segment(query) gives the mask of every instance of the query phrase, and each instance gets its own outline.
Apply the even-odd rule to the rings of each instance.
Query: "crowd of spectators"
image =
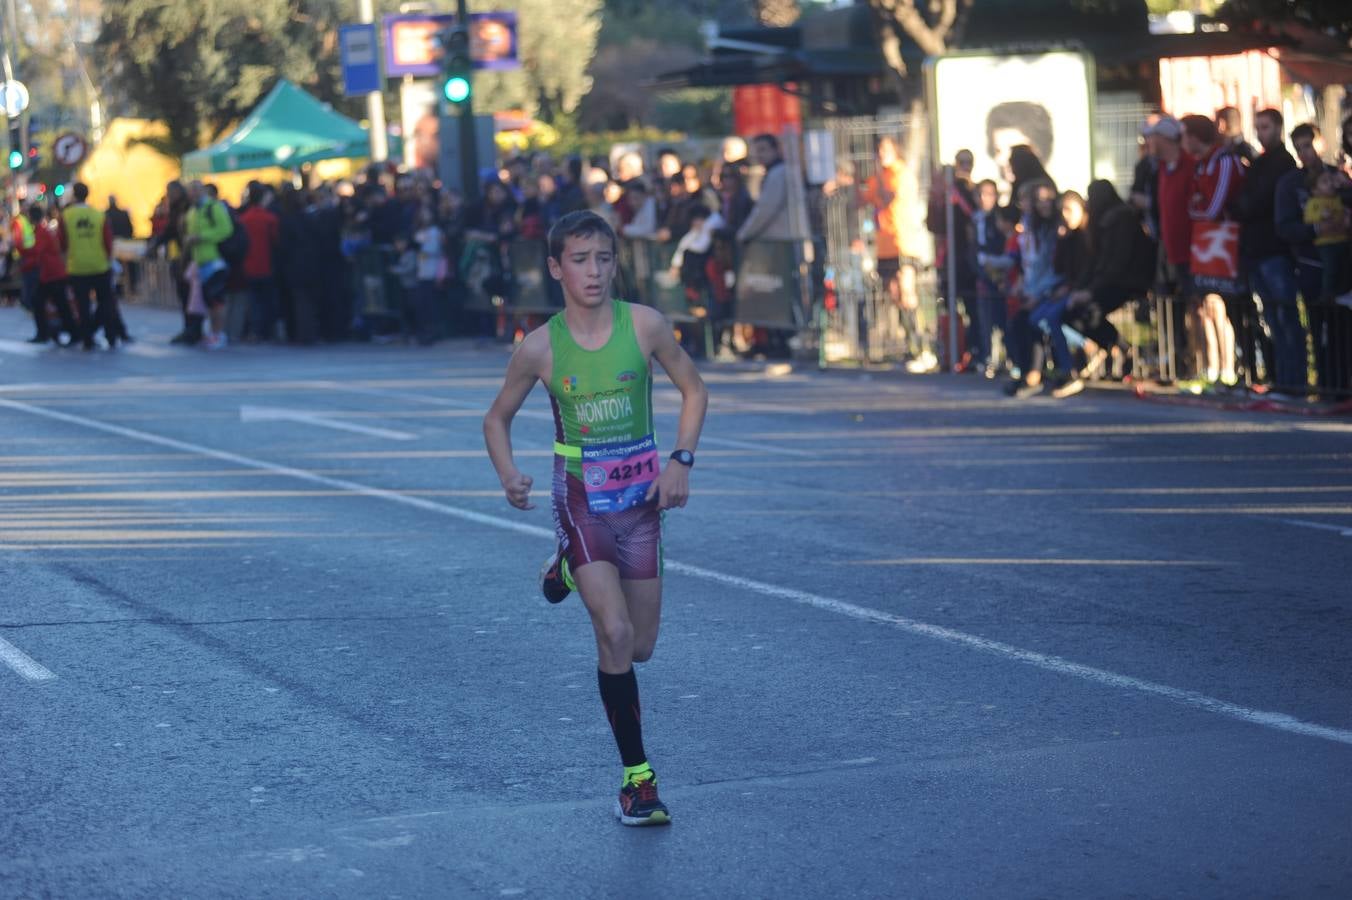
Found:
[[[153,218],[146,255],[168,260],[183,313],[183,326],[172,342],[218,349],[233,341],[310,343],[373,339],[405,339],[430,344],[446,336],[492,334],[501,327],[500,317],[468,301],[474,296],[510,296],[515,275],[513,248],[531,241],[540,246],[554,221],[572,211],[589,208],[609,220],[624,238],[661,245],[663,267],[684,286],[693,309],[716,320],[728,348],[736,243],[780,233],[786,180],[774,137],[762,136],[750,144],[763,177],[760,202],[751,200],[745,142],[728,142],[723,158],[713,161],[685,161],[671,148],[657,154],[652,172],[639,152],[620,154],[612,170],[608,160],[571,157],[560,163],[543,153],[512,158],[499,170],[485,170],[475,204],[427,174],[372,166],[354,179],[310,188],[250,182],[238,206],[229,205],[211,184],[170,182]],[[527,297],[524,306],[561,306],[561,296]],[[558,290],[546,278],[544,292]]]
[[[1352,117],[1344,125],[1338,164],[1331,163],[1319,128],[1305,123],[1287,131],[1280,112],[1267,108],[1253,117],[1258,147],[1246,143],[1234,109],[1207,116],[1152,116],[1142,128],[1141,155],[1127,198],[1106,181],[1094,181],[1083,194],[1058,188],[1031,146],[1015,146],[1008,155],[1007,185],[972,181],[972,153],[959,152],[949,173],[933,179],[927,220],[941,279],[951,268],[965,329],[957,369],[1007,377],[1009,394],[1068,396],[1082,389],[1086,377],[1129,377],[1134,356],[1110,316],[1129,304],[1159,316],[1165,376],[1195,386],[1270,385],[1274,390],[1304,397],[1311,371],[1318,392],[1335,396],[1352,388],[1352,228]],[[679,284],[691,313],[710,322],[711,342],[690,345],[721,354],[784,350],[786,334],[732,325],[739,256],[749,241],[802,241],[809,237],[807,220],[791,212],[796,184],[773,135],[726,140],[716,160],[685,160],[672,148],[587,160],[528,153],[482,173],[475,203],[426,174],[373,165],[353,179],[308,188],[251,182],[237,206],[228,204],[210,184],[170,182],[154,214],[146,256],[167,260],[184,317],[174,342],[218,349],[233,341],[310,343],[369,339],[433,342],[450,335],[504,336],[502,314],[473,298],[513,296],[522,245],[541,247],[552,222],[572,211],[589,208],[610,222],[630,247],[646,244],[668,284]],[[34,204],[13,217],[6,234],[38,340],[93,347],[99,330],[108,346],[131,340],[118,309],[112,239],[130,236],[130,221],[113,200],[105,212],[89,208],[87,187],[75,184],[66,206]],[[875,270],[893,299],[909,356],[926,370],[936,362],[916,311],[917,235],[908,234],[902,199],[905,169],[896,138],[879,138],[874,176],[856,187],[845,176],[824,186],[819,198],[843,190],[875,227]],[[562,303],[547,277],[535,296],[516,303],[545,312]],[[621,277],[620,293],[647,300]]]
[[[1344,123],[1339,165],[1330,162],[1318,127],[1306,122],[1286,132],[1281,112],[1268,108],[1255,114],[1256,149],[1239,133],[1237,112],[1229,107],[1212,116],[1152,116],[1142,128],[1142,150],[1130,195],[1123,199],[1109,181],[1093,181],[1086,194],[1059,190],[1029,146],[1014,147],[1010,161],[1014,177],[1008,203],[1001,207],[995,182],[971,183],[971,153],[958,153],[950,177],[936,178],[929,211],[930,229],[937,237],[940,274],[953,254],[956,290],[967,326],[960,370],[1008,374],[1007,394],[1023,397],[1045,392],[1060,399],[1083,390],[1085,376],[1129,376],[1133,358],[1109,315],[1131,302],[1153,298],[1163,320],[1165,375],[1193,390],[1253,387],[1305,398],[1311,373],[1319,395],[1342,398],[1352,386],[1352,228],[1352,117]],[[996,358],[994,334],[1002,335],[1007,359]]]

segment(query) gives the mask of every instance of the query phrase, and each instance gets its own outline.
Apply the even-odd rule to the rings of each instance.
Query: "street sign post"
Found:
[[[342,25],[339,30],[340,51],[345,97],[363,96],[379,90],[381,86],[376,26],[372,23]]]
[[[0,106],[4,111],[7,117],[11,119],[18,117],[28,108],[30,100],[29,91],[24,83],[16,80],[0,83]]]
[[[80,164],[84,159],[87,152],[87,143],[83,137],[73,132],[68,132],[58,137],[53,144],[53,158],[59,165],[72,168]]]

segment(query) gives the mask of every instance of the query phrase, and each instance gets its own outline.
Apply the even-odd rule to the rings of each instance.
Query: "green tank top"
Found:
[[[556,451],[566,458],[568,472],[582,479],[581,449],[587,445],[612,444],[638,441],[653,434],[650,372],[648,362],[637,340],[629,303],[612,299],[613,323],[610,339],[598,350],[585,350],[573,339],[562,312],[555,314],[548,324],[553,363],[549,387],[556,428]]]

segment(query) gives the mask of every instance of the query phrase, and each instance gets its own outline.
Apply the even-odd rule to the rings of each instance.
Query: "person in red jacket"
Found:
[[[249,339],[268,341],[275,340],[278,309],[278,288],[274,263],[280,240],[280,219],[265,205],[268,189],[259,182],[250,182],[245,206],[238,218],[248,237],[248,249],[242,266],[251,298],[248,332]]]
[[[45,341],[59,341],[59,333],[52,333],[48,324],[46,308],[50,301],[61,320],[63,330],[69,334],[66,346],[74,342],[82,327],[77,323],[71,309],[68,277],[65,259],[67,248],[66,236],[59,217],[49,217],[45,208],[38,202],[29,207],[28,216],[34,227],[34,243],[33,252],[37,260],[39,284],[34,304],[34,315],[39,335]]]
[[[1193,361],[1187,345],[1187,319],[1189,288],[1189,263],[1191,240],[1191,223],[1189,204],[1193,191],[1195,162],[1182,148],[1182,125],[1172,116],[1164,115],[1148,125],[1145,134],[1152,155],[1158,162],[1156,195],[1162,283],[1157,296],[1167,297],[1165,321],[1172,339],[1164,349],[1172,366],[1171,375],[1176,378],[1188,377],[1193,371]]]
[[[1208,116],[1190,115],[1180,120],[1184,130],[1183,148],[1195,161],[1193,188],[1189,203],[1189,215],[1194,224],[1193,233],[1197,235],[1199,223],[1231,222],[1230,210],[1241,189],[1245,173],[1241,159],[1237,154],[1225,151],[1216,125]],[[1235,332],[1221,291],[1213,290],[1201,293],[1208,285],[1199,285],[1199,290],[1193,300],[1199,331],[1205,342],[1205,380],[1212,383],[1219,381],[1231,386],[1237,382],[1235,359]],[[1235,276],[1238,272],[1238,239],[1232,248]]]
[[[39,283],[38,270],[39,260],[35,249],[37,224],[22,210],[11,220],[11,242],[17,253],[21,278],[21,301],[23,306],[33,314],[36,327],[35,337],[29,339],[29,343],[45,343],[50,339],[47,334],[46,320],[37,301],[37,294]]]

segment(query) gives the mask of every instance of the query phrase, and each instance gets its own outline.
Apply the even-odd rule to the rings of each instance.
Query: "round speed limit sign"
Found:
[[[53,151],[56,162],[63,166],[72,167],[77,165],[84,159],[87,148],[86,142],[80,135],[73,133],[66,133],[57,138],[53,146]]]

